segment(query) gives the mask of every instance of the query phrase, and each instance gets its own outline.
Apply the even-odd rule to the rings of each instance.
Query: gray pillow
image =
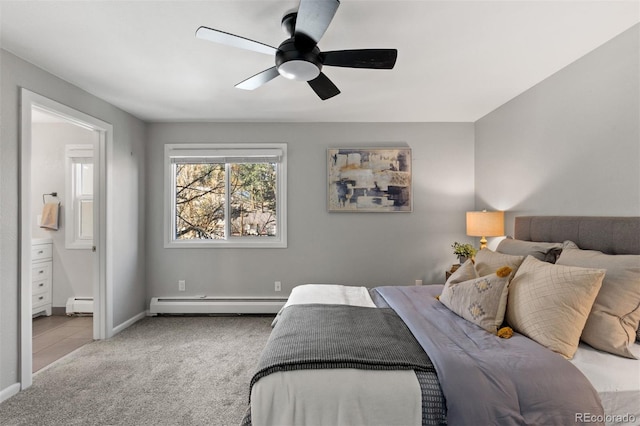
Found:
[[[522,256],[526,257],[530,255],[539,260],[551,263],[555,263],[563,248],[563,243],[534,242],[519,240],[508,238],[501,241],[497,247],[496,251],[500,253],[512,255]]]

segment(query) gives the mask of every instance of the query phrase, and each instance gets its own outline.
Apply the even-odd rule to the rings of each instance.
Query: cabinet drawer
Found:
[[[40,294],[43,293],[50,292],[51,286],[51,280],[47,278],[47,279],[38,280],[34,280],[32,283],[32,295]]]
[[[31,252],[32,261],[36,261],[46,259],[52,259],[52,244],[40,244],[38,245],[33,245],[32,248],[32,254]]]
[[[34,308],[51,303],[51,294],[52,293],[48,292],[47,293],[37,294],[32,296],[32,308]]]
[[[51,279],[52,266],[51,262],[43,262],[45,263],[36,264],[32,266],[32,283],[38,281],[45,279]]]

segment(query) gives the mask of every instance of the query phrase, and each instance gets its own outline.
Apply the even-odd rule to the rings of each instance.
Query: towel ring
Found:
[[[54,192],[50,193],[46,193],[42,195],[43,200],[43,204],[46,204],[45,196],[48,196],[57,197],[57,192]]]

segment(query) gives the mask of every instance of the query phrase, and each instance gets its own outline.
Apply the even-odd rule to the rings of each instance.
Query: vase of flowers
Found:
[[[451,247],[455,250],[452,252],[458,257],[460,265],[462,264],[475,255],[477,251],[472,245],[468,243],[464,243],[454,242]]]

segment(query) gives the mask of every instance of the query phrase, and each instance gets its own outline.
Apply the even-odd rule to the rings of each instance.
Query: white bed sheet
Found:
[[[606,414],[605,423],[609,425],[640,425],[640,359],[630,359],[599,351],[581,342],[578,349],[571,362],[588,378],[600,396]],[[640,358],[640,344],[634,343],[632,347],[632,353]]]
[[[356,306],[369,307],[375,308],[376,307],[371,298],[368,289],[362,286],[349,286],[329,284],[304,284],[293,288],[291,293],[283,309],[294,304],[335,304]]]
[[[291,293],[285,304],[277,314],[272,323],[272,328],[276,324],[282,311],[289,306],[299,304],[332,304],[358,306],[375,308],[376,306],[370,296],[368,289],[362,286],[349,286],[330,284],[303,284],[293,288]]]
[[[276,372],[262,378],[255,383],[251,395],[252,426],[268,426],[272,425],[287,426],[305,425],[346,426],[395,426],[422,425],[422,398],[420,385],[413,370],[382,371],[350,369],[323,369]]]

